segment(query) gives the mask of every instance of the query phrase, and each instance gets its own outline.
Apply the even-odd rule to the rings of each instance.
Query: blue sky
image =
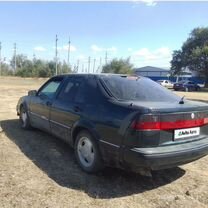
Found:
[[[79,58],[80,67],[85,67],[89,55],[91,60],[96,59],[95,66],[99,65],[100,56],[104,64],[106,50],[108,54],[108,61],[114,57],[123,58],[130,57],[133,64],[137,67],[148,65],[163,67],[169,67],[172,51],[180,48],[182,44],[187,38],[191,30],[196,27],[203,26],[208,26],[208,2],[161,2],[151,3],[130,1],[132,2],[30,2],[0,2],[0,40],[2,43],[2,55],[9,62],[13,53],[13,46],[15,41],[17,44],[17,53],[25,54],[31,59],[34,53],[36,57],[46,59],[53,59],[55,54],[55,35],[58,34],[58,55],[60,60],[67,60],[67,42],[70,35],[71,41],[71,55],[70,60],[71,64],[76,64]]]

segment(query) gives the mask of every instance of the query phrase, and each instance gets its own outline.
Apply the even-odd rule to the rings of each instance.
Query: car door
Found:
[[[46,131],[50,132],[50,123],[49,125],[50,110],[52,103],[56,93],[58,90],[63,80],[63,77],[54,77],[44,84],[37,93],[37,95],[32,97],[31,100],[29,107],[30,119],[31,124],[35,127]]]
[[[74,100],[79,89],[81,85],[83,85],[85,81],[85,78],[80,76],[81,77],[75,76],[77,77],[69,77],[64,84],[63,88],[61,90],[56,97],[56,98],[53,103],[51,108],[50,121],[51,129],[53,134],[58,137],[68,142],[70,141],[71,129],[74,123],[80,118],[80,114],[84,112],[81,106],[75,104]]]

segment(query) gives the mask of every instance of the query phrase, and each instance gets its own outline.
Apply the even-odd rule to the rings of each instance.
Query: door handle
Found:
[[[48,101],[46,103],[47,106],[51,106],[52,104],[52,102]]]
[[[74,109],[75,112],[81,112],[82,110],[79,106],[75,106]]]

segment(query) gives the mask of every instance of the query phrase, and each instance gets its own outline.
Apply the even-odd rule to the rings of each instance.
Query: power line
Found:
[[[56,69],[56,76],[58,72],[58,68],[57,57],[58,56],[57,45],[58,39],[56,34],[56,38],[55,49],[55,55]]]

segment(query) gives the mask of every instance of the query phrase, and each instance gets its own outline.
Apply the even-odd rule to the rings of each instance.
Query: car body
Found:
[[[174,82],[173,89],[176,91],[196,91],[200,90],[200,86],[196,83],[192,81],[189,81],[185,80],[187,81],[182,81],[175,83]]]
[[[178,96],[148,78],[135,76],[106,74],[73,74],[71,75],[61,75],[53,77],[46,82],[38,91],[30,91],[28,96],[21,97],[17,105],[17,111],[23,128],[27,129],[31,126],[48,132],[70,144],[74,148],[77,161],[83,170],[92,173],[100,170],[105,166],[124,168],[138,172],[155,170],[173,167],[190,162],[207,155],[208,151],[208,105],[204,103],[191,101],[187,100],[183,100]]]
[[[157,83],[165,87],[169,88],[173,88],[173,83],[169,80],[158,80]]]

